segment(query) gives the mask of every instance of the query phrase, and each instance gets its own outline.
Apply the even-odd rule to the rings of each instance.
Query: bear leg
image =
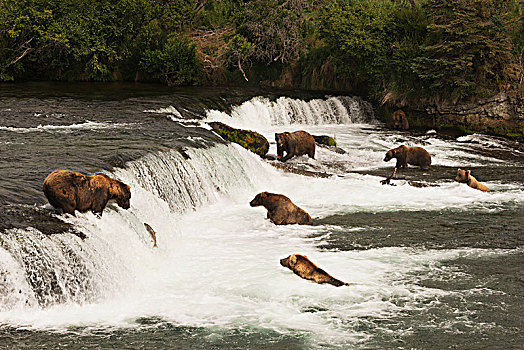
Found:
[[[75,206],[73,204],[69,203],[62,203],[61,207],[62,207],[63,212],[66,213],[73,215],[71,216],[76,216],[75,213]]]
[[[94,202],[91,210],[96,216],[101,217],[102,215],[102,213],[107,204],[107,198],[96,198]]]
[[[286,162],[288,160],[293,156],[292,153],[289,152],[282,158],[279,159],[283,162]]]

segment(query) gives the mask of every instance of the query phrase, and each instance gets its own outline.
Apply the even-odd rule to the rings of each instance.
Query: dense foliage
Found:
[[[273,86],[324,89],[360,90],[384,103],[399,104],[441,99],[457,100],[493,94],[501,90],[522,93],[524,65],[524,28],[523,3],[518,0],[224,0],[0,0],[0,81],[27,79],[106,81],[114,80],[157,81],[173,85],[240,83],[243,79],[256,84],[262,82]]]

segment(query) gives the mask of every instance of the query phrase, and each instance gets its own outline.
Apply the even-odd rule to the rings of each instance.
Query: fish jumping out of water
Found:
[[[144,223],[144,225],[146,229],[149,233],[154,243],[153,248],[157,248],[158,246],[157,247],[156,233],[150,225],[146,223]]]
[[[304,279],[308,279],[320,284],[329,284],[333,285],[337,287],[342,286],[348,286],[352,284],[343,282],[333,277],[310,261],[308,257],[303,255],[297,254],[293,254],[284,259],[280,259],[280,264],[284,267],[291,269],[297,275]]]

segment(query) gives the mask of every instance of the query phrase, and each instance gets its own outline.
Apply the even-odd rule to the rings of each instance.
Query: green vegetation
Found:
[[[0,0],[0,81],[34,80],[103,81],[121,80],[134,81],[156,81],[171,85],[240,84],[263,84],[280,87],[351,91],[366,95],[376,101],[395,106],[423,104],[430,101],[457,101],[492,95],[500,91],[524,94],[524,4],[518,0],[245,0],[97,0]]]

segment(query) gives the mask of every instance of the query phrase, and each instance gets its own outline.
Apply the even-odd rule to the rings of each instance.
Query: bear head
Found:
[[[118,205],[124,209],[130,209],[130,201],[131,195],[130,186],[120,181],[115,179],[111,179],[110,192],[110,199],[116,200]]]
[[[286,148],[287,144],[287,139],[290,133],[289,132],[286,132],[282,133],[275,133],[275,138],[277,146],[277,155],[278,157],[282,157],[283,155],[283,153]]]
[[[250,206],[252,207],[259,206],[263,206],[266,202],[266,200],[268,196],[268,192],[264,192],[257,194],[254,199],[250,202]]]
[[[456,181],[460,183],[469,183],[470,179],[470,171],[468,170],[463,170],[459,168],[456,175],[455,180]]]
[[[287,257],[288,258],[280,259],[280,263],[283,267],[287,267],[288,268],[293,269],[297,262],[297,256],[298,255],[294,254]]]
[[[385,163],[386,162],[390,161],[392,158],[396,158],[400,155],[401,151],[407,146],[402,145],[394,149],[388,150],[384,159]]]

